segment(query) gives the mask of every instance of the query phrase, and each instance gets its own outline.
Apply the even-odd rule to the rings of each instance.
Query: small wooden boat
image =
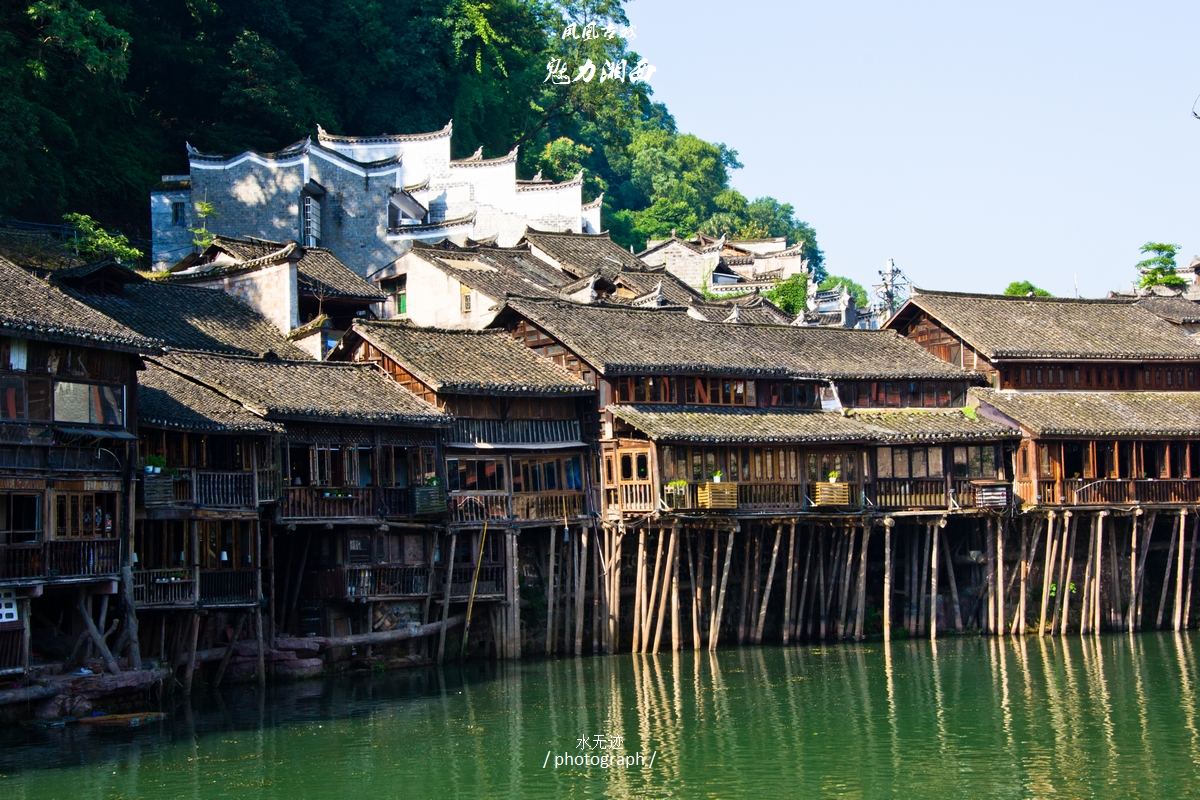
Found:
[[[168,715],[163,712],[145,712],[136,714],[111,714],[99,713],[88,717],[55,719],[30,721],[25,723],[26,727],[45,729],[59,728],[73,726],[81,726],[115,728],[138,728],[154,722],[164,721]]]

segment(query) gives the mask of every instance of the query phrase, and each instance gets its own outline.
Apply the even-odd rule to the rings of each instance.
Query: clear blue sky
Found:
[[[651,81],[655,99],[666,103],[682,130],[738,149],[744,169],[733,172],[733,185],[750,198],[767,194],[794,205],[799,217],[814,225],[830,271],[870,285],[890,256],[918,286],[965,291],[1001,291],[1010,280],[1028,279],[1058,295],[1074,294],[1075,275],[1083,297],[1130,286],[1140,245],[1150,239],[1181,244],[1180,267],[1200,252],[1197,222],[1200,121],[1190,115],[1200,89],[1200,3],[906,3],[629,0],[627,11],[638,38],[629,44],[658,68]]]

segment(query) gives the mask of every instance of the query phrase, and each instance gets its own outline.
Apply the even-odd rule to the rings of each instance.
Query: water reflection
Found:
[[[1180,796],[1193,791],[1200,777],[1200,746],[1195,693],[1198,637],[1189,633],[1061,639],[949,639],[825,647],[751,648],[724,651],[500,664],[378,677],[356,677],[199,697],[194,708],[175,704],[169,723],[139,731],[7,731],[0,735],[0,797],[16,799],[71,795],[208,797],[250,794],[265,798],[344,797],[351,792],[375,797],[472,796],[570,797],[851,795],[856,796]],[[601,754],[596,736],[628,753],[654,754],[653,768],[554,768],[553,754]]]

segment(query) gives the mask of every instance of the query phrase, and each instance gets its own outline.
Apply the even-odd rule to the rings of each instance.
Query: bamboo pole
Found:
[[[714,614],[714,618],[710,626],[709,645],[709,650],[714,652],[717,648],[718,640],[726,593],[731,559],[732,559],[734,533],[740,528],[736,526],[729,531],[724,565],[720,584],[720,588]]]
[[[1164,573],[1160,595],[1160,600],[1157,612],[1155,628],[1161,630],[1163,625],[1164,615],[1171,575],[1171,567],[1174,561],[1177,540],[1183,524],[1177,527],[1173,526]],[[1180,516],[1181,522],[1184,517]]]
[[[871,529],[870,524],[864,524],[861,530],[860,560],[857,591],[857,610],[854,635],[856,640],[864,639],[866,578],[868,558],[868,548]]]
[[[938,608],[939,536],[941,527],[938,523],[929,526],[932,539],[930,550],[930,613],[929,617],[930,635],[930,640],[937,640],[937,616]]]
[[[810,525],[808,539],[806,559],[800,593],[798,610],[796,618],[795,639],[799,639],[805,623],[805,614],[809,592],[809,582],[811,563],[814,546],[814,536],[812,527]]]
[[[790,526],[787,560],[784,608],[784,616],[782,628],[782,640],[785,645],[789,643],[792,625],[792,608],[794,571],[796,523],[793,521]]]
[[[658,653],[664,626],[666,622],[668,595],[667,590],[671,583],[674,563],[676,541],[674,528],[672,528],[659,592],[657,617],[652,652]]]
[[[1145,581],[1145,571],[1150,548],[1150,544],[1157,517],[1157,511],[1151,511],[1145,529],[1137,572],[1137,594],[1136,627],[1139,632],[1142,628],[1143,601]]]
[[[894,526],[894,521],[891,517],[884,519],[884,540],[885,564],[883,594],[883,638],[885,642],[890,642],[891,634],[891,605],[892,583],[892,530]]]
[[[1052,510],[1047,515],[1047,540],[1044,558],[1042,581],[1042,593],[1040,603],[1040,608],[1038,636],[1046,636],[1046,622],[1052,566],[1054,565],[1058,546],[1055,522],[1056,522],[1056,513]]]

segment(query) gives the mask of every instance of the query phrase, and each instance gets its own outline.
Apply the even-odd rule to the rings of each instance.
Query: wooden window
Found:
[[[56,538],[109,538],[116,535],[117,493],[69,493],[56,493],[54,528]]]
[[[953,477],[958,478],[995,478],[997,473],[997,462],[996,447],[992,445],[955,446],[953,454]]]
[[[1039,478],[1053,478],[1052,460],[1051,456],[1050,445],[1040,443],[1036,445],[1038,450],[1038,472]],[[957,458],[957,448],[956,450],[956,460]]]

